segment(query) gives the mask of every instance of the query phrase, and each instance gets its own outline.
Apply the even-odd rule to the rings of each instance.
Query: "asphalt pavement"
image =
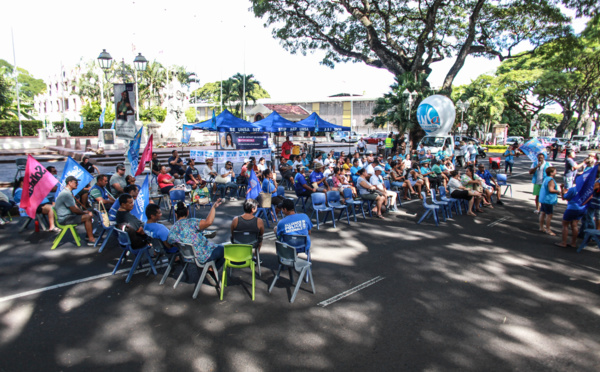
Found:
[[[196,300],[191,298],[195,284],[182,283],[174,290],[172,277],[160,287],[161,269],[158,276],[137,273],[127,285],[124,273],[110,275],[121,252],[113,240],[101,254],[91,247],[76,247],[69,238],[55,250],[49,250],[55,235],[30,229],[18,234],[14,222],[0,228],[0,325],[0,371],[155,371],[178,370],[221,371],[329,370],[438,371],[454,370],[469,371],[596,371],[600,369],[600,249],[590,245],[580,253],[552,245],[558,239],[538,232],[527,159],[521,156],[516,163],[505,205],[489,209],[475,217],[455,216],[437,227],[431,221],[415,224],[423,209],[418,201],[404,202],[399,214],[388,214],[385,220],[358,217],[358,222],[337,222],[334,229],[330,221],[312,232],[312,259],[316,294],[310,293],[310,286],[304,282],[293,305],[288,302],[293,289],[285,271],[270,295],[267,291],[277,266],[273,233],[266,235],[261,253],[263,264],[262,278],[256,278],[256,301],[250,300],[251,278],[249,269],[234,270],[221,302],[212,281],[206,280]],[[227,202],[219,209],[213,226],[219,230],[213,242],[227,242],[231,217],[241,214],[241,201]],[[552,226],[558,233],[565,203],[559,202]]]

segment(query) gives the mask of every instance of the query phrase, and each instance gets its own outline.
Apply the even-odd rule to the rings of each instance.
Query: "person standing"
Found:
[[[535,197],[535,202],[536,208],[533,213],[539,213],[540,210],[539,199],[540,190],[544,180],[544,176],[546,175],[546,169],[553,165],[546,161],[544,152],[537,155],[537,160],[533,162],[533,163],[528,173],[532,175],[533,190],[533,194]]]
[[[290,157],[292,149],[294,145],[289,136],[286,136],[286,141],[282,144],[281,148],[282,154],[280,155],[286,159],[286,161]]]
[[[539,198],[541,206],[540,208],[539,223],[539,230],[548,234],[548,235],[555,236],[556,234],[551,230],[550,225],[553,213],[553,206],[557,204],[560,191],[557,186],[554,176],[556,175],[556,168],[552,167],[548,167],[545,171],[546,175],[544,178],[540,192]]]
[[[505,174],[510,168],[509,176],[512,176],[512,172],[514,163],[515,150],[515,146],[509,146],[503,155],[505,158]]]
[[[73,190],[77,189],[79,180],[73,176],[68,176],[65,181],[65,188],[61,191],[56,199],[55,207],[57,220],[62,225],[76,225],[83,223],[88,237],[87,242],[87,246],[94,246],[95,242],[92,225],[92,212],[83,211],[77,207],[73,194]]]
[[[577,175],[577,171],[585,166],[585,163],[577,164],[574,159],[576,155],[575,151],[569,150],[567,154],[565,162],[564,183],[567,190],[574,186],[574,182]]]
[[[390,132],[388,136],[385,140],[385,152],[384,156],[387,160],[387,157],[391,155],[393,146],[394,146],[393,141],[393,132]]]
[[[572,187],[567,190],[562,184],[561,187],[561,193],[562,199],[568,201],[567,208],[563,215],[562,228],[562,241],[554,243],[557,246],[564,248],[573,248],[577,246],[578,222],[583,216],[585,209],[585,207],[581,205],[579,200],[573,200],[577,194],[576,187]],[[569,227],[571,230],[571,245],[567,244]]]
[[[558,140],[553,140],[553,141],[550,148],[552,152],[552,160],[555,161],[556,161],[557,156],[559,148],[557,141]]]

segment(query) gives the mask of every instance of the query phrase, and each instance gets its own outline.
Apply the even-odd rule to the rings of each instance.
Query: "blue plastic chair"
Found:
[[[364,219],[366,219],[366,217],[363,206],[363,202],[360,200],[354,200],[352,192],[353,191],[349,188],[345,188],[343,191],[343,195],[347,205],[350,207],[353,212],[354,220],[356,222],[357,222],[356,211],[356,207],[359,207]]]
[[[172,222],[174,225],[176,221],[175,206],[178,202],[185,202],[185,196],[186,198],[185,190],[171,190],[169,193],[170,200],[170,204],[169,221],[173,216],[173,220]]]
[[[98,227],[102,228],[102,230],[100,234],[96,240],[94,246],[95,247],[97,246],[105,233],[107,233],[98,252],[102,252],[106,245],[115,228],[115,226],[113,225],[105,226],[103,222],[101,214],[99,210],[95,209],[94,211],[99,222],[100,226]]]
[[[500,174],[500,173],[496,175],[496,180],[498,185],[502,187],[503,186],[505,186],[506,187],[504,192],[503,195],[504,196],[508,190],[509,188],[510,190],[510,194],[512,199],[512,185],[508,183],[507,182],[507,178],[506,174]]]
[[[339,191],[328,191],[327,194],[327,203],[329,207],[333,208],[334,212],[336,209],[340,210],[340,215],[339,213],[338,221],[341,219],[344,213],[346,214],[348,225],[350,225],[348,206],[349,205],[341,203],[341,196]],[[333,214],[333,220],[335,217]]]
[[[436,193],[435,188],[431,188],[431,199],[433,204],[441,207],[443,213],[442,216],[443,216],[445,221],[446,215],[448,218],[452,218],[450,204],[448,201],[439,201],[438,202]]]
[[[148,262],[150,266],[149,270],[151,270],[155,276],[157,272],[149,252],[152,246],[148,245],[138,249],[132,249],[128,233],[118,228],[113,229],[117,234],[118,241],[123,251],[111,275],[115,275],[121,263],[123,263],[127,258],[128,251],[130,255],[135,258],[129,273],[126,279],[126,283],[129,283],[138,266],[142,265],[142,259]]]
[[[309,200],[310,196],[297,196],[298,198],[295,203],[294,205],[297,206],[298,202],[302,201],[302,204],[303,212],[306,213],[306,205],[308,202],[308,198]]]
[[[425,207],[425,212],[422,216],[418,221],[417,224],[419,224],[427,218],[428,216],[433,218],[436,225],[437,226],[439,226],[439,221],[437,212],[440,207],[437,205],[433,205],[427,204],[426,197],[427,199],[427,195],[425,191],[422,191],[421,194],[423,198],[422,200],[423,204],[424,209]]]
[[[446,196],[446,190],[443,186],[439,186],[438,189],[440,195],[440,199],[443,201],[449,202],[450,208],[450,210],[454,207],[456,213],[462,215],[462,211],[460,199],[451,198]]]
[[[331,207],[327,206],[326,201],[326,197],[325,193],[316,192],[311,195],[311,198],[313,210],[311,217],[316,214],[317,229],[319,230],[320,228],[319,212],[325,212],[325,217],[323,223],[325,224],[327,220],[328,215],[330,215],[335,229],[334,209]]]
[[[384,181],[384,185],[387,191],[388,190],[396,192],[397,195],[396,202],[398,205],[398,206],[402,207],[401,198],[401,191],[399,191],[397,186],[395,186],[396,190],[392,190],[390,182],[388,179],[385,179]]]
[[[278,221],[276,213],[274,206],[271,205],[267,207],[258,207],[255,216],[264,219],[268,229],[270,227],[269,223],[269,219],[270,217],[273,223],[274,221],[274,223]]]

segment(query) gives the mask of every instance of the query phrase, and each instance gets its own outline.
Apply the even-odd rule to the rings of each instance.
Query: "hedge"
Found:
[[[84,121],[83,129],[80,129],[80,122],[67,122],[67,128],[70,135],[75,137],[80,136],[98,136],[98,130],[101,129],[99,121]],[[61,122],[53,122],[54,132],[62,132],[64,124],[61,120]],[[110,129],[112,123],[105,123],[102,129]]]
[[[20,136],[19,129],[19,120],[0,120],[0,136]],[[22,120],[21,123],[22,126],[23,136],[37,136],[38,134],[37,130],[43,128],[43,122],[38,120]]]
[[[504,152],[509,147],[506,145],[488,145],[484,147],[487,147],[488,151],[492,151],[497,152],[499,151]]]

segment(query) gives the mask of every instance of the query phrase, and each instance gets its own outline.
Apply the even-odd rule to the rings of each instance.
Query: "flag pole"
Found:
[[[11,32],[12,42],[13,52],[14,68],[14,72],[16,84],[17,106],[17,110],[18,108],[17,114],[19,122],[19,129],[20,137],[24,136],[23,135],[22,129],[22,125],[20,113],[20,95],[19,91],[18,72],[17,66],[15,49],[14,40],[14,34],[12,26],[11,28]]]

